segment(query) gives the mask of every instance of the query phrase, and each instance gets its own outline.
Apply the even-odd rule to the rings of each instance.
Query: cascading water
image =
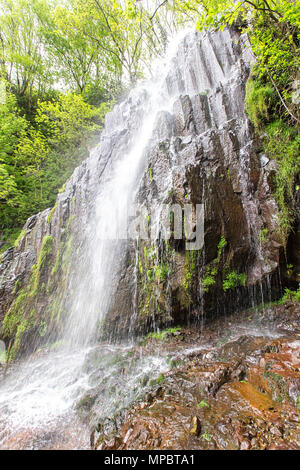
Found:
[[[120,157],[112,169],[109,181],[101,189],[96,201],[96,213],[94,221],[89,225],[86,245],[83,250],[86,254],[86,262],[85,269],[77,287],[65,336],[73,344],[89,344],[96,322],[102,320],[106,313],[116,285],[115,279],[117,275],[118,263],[124,251],[124,240],[126,236],[127,216],[134,202],[140,178],[146,168],[145,151],[153,132],[153,128],[159,111],[168,109],[172,104],[172,99],[164,93],[165,71],[159,81],[153,82],[136,89],[131,94],[133,101],[143,99],[143,118],[128,154]]]
[[[77,221],[76,229],[83,228],[73,254],[72,271],[65,297],[64,328],[58,343],[38,351],[27,360],[12,366],[9,370],[5,382],[0,385],[0,447],[5,448],[89,448],[88,428],[76,421],[76,404],[81,397],[91,400],[96,394],[96,425],[120,412],[140,397],[143,384],[169,369],[169,354],[155,347],[144,355],[133,343],[112,344],[97,342],[99,331],[104,330],[111,308],[118,313],[112,322],[117,322],[124,316],[123,330],[127,328],[129,339],[140,316],[140,263],[138,243],[134,240],[130,283],[136,285],[125,293],[131,301],[117,304],[127,254],[124,232],[132,203],[142,198],[147,207],[152,205],[159,209],[173,192],[182,207],[186,200],[196,204],[203,202],[208,206],[206,246],[198,260],[197,297],[197,311],[193,312],[186,291],[191,287],[195,271],[187,272],[187,258],[183,249],[172,249],[173,276],[160,283],[153,282],[154,307],[145,313],[155,321],[163,288],[168,292],[164,300],[165,320],[176,317],[175,309],[178,305],[189,312],[201,320],[206,310],[202,280],[210,263],[214,261],[225,265],[225,253],[219,248],[221,229],[227,231],[231,254],[239,273],[248,259],[253,283],[262,276],[261,260],[257,253],[257,244],[252,242],[264,222],[260,214],[277,208],[267,185],[260,187],[257,175],[261,174],[250,127],[244,108],[244,90],[250,67],[243,37],[234,31],[226,30],[218,33],[198,34],[181,33],[172,42],[165,59],[157,63],[157,78],[139,86],[108,116],[99,144],[66,185],[65,195],[58,196],[58,208],[49,231],[58,245],[66,227],[60,224],[70,217],[70,200],[75,199],[77,206],[72,215]],[[157,234],[151,262],[160,265],[159,253],[165,248],[159,236],[160,227],[157,223]],[[227,310],[217,297],[211,300],[214,316]],[[155,174],[153,184],[145,184],[149,179],[146,169],[150,162]],[[36,225],[46,226],[47,213],[40,216]],[[30,235],[29,244],[35,248],[37,231]],[[247,327],[236,332],[238,336],[245,334]],[[13,277],[17,259],[9,273]],[[271,270],[277,266],[273,259]],[[214,285],[217,279],[208,279]],[[196,335],[204,329],[202,324]]]
[[[150,140],[159,111],[171,109],[175,97],[168,93],[166,79],[178,45],[185,33],[181,33],[172,42],[164,59],[160,61],[157,67],[157,78],[139,86],[131,92],[128,101],[140,108],[140,122],[136,123],[136,129],[132,136],[126,153],[119,155],[106,170],[106,174],[95,201],[93,218],[89,221],[83,247],[84,263],[75,275],[72,286],[73,290],[71,306],[61,346],[56,351],[43,353],[23,363],[10,373],[0,391],[0,442],[8,442],[11,435],[29,436],[45,426],[57,431],[56,424],[72,415],[72,406],[82,394],[94,385],[95,379],[91,378],[93,368],[86,367],[86,357],[92,354],[92,343],[95,326],[104,319],[116,285],[115,279],[118,274],[118,264],[124,250],[124,232],[130,207],[134,201],[139,182],[147,163],[145,150]],[[134,386],[149,371],[158,373],[168,368],[165,358],[154,356],[144,360],[142,357],[132,372],[132,379],[119,385],[125,391],[124,399],[130,400]],[[123,346],[103,347],[103,362],[105,369],[110,362],[107,358],[126,355],[127,345]],[[101,144],[105,145],[106,132],[110,132],[108,116],[106,127],[101,137],[100,145],[91,152],[91,160],[96,152],[101,153]],[[114,375],[114,369],[108,368],[103,375],[97,373],[97,383]],[[124,113],[121,103],[114,112],[115,116]],[[29,446],[44,446],[43,439],[32,445],[32,438]],[[88,445],[77,438],[79,447]],[[109,399],[105,407],[109,413]],[[97,370],[101,370],[101,364],[97,363]],[[119,239],[113,239],[117,233]],[[81,436],[83,431],[79,427]]]

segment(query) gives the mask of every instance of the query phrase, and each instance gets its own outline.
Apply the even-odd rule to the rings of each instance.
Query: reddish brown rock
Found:
[[[167,373],[163,382],[149,393],[146,399],[135,405],[129,410],[117,432],[118,441],[111,445],[111,441],[106,442],[104,435],[98,437],[97,447],[104,449],[199,449],[255,450],[274,449],[298,449],[300,444],[300,429],[299,412],[297,408],[298,386],[300,378],[299,356],[300,352],[300,335],[291,333],[286,337],[276,337],[285,321],[299,325],[300,305],[287,305],[270,308],[263,317],[266,324],[273,322],[272,331],[265,335],[255,336],[245,334],[219,345],[222,336],[221,321],[215,323],[214,331],[208,327],[203,333],[202,341],[210,340],[211,348],[206,344],[197,350],[195,334],[186,330],[181,348],[182,354],[190,340],[195,349],[185,355],[186,363]],[[228,321],[237,336],[239,329],[235,319]],[[250,313],[240,315],[241,325],[247,321]],[[261,324],[259,330],[264,331]]]

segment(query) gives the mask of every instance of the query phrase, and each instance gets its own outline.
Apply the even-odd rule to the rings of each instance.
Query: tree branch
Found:
[[[168,2],[168,0],[164,0],[156,9],[152,15],[149,19],[151,20],[149,21],[152,21],[159,9],[163,6]]]
[[[281,101],[284,107],[288,113],[294,120],[300,124],[300,120],[291,112],[281,94],[276,84],[275,83],[273,78],[269,72],[267,72],[270,79]]]

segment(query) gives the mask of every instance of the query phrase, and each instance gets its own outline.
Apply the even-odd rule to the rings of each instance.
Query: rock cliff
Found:
[[[279,267],[282,245],[278,232],[278,209],[272,193],[272,183],[276,165],[265,156],[245,112],[245,86],[250,73],[252,57],[245,37],[232,30],[215,33],[190,33],[181,42],[164,86],[168,95],[174,97],[172,109],[158,114],[152,136],[145,151],[145,170],[139,183],[136,201],[145,206],[168,204],[205,204],[205,232],[203,249],[191,252],[185,250],[185,240],[170,239],[167,244],[159,235],[153,242],[129,242],[123,247],[116,278],[116,291],[107,308],[105,327],[101,326],[101,335],[121,335],[143,331],[151,326],[202,320],[205,315],[216,315],[267,299],[280,293]],[[25,225],[18,245],[8,250],[2,255],[0,269],[0,311],[1,335],[7,343],[13,339],[14,354],[32,349],[59,336],[72,305],[72,296],[82,265],[86,263],[84,248],[95,212],[95,201],[100,188],[108,181],[114,165],[130,148],[140,128],[149,98],[142,86],[133,92],[107,116],[105,129],[99,138],[99,144],[76,170],[57,199],[55,207],[30,218]]]

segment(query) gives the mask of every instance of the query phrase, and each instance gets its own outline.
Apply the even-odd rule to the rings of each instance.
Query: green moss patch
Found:
[[[11,351],[12,358],[15,358],[20,350],[23,335],[37,324],[38,319],[36,307],[39,295],[44,289],[44,284],[42,281],[43,274],[48,270],[52,256],[54,239],[50,235],[46,235],[43,239],[39,255],[36,264],[32,266],[30,279],[27,285],[20,288],[19,283],[16,289],[17,296],[7,312],[4,318],[1,330],[3,337],[9,339],[13,339]]]

